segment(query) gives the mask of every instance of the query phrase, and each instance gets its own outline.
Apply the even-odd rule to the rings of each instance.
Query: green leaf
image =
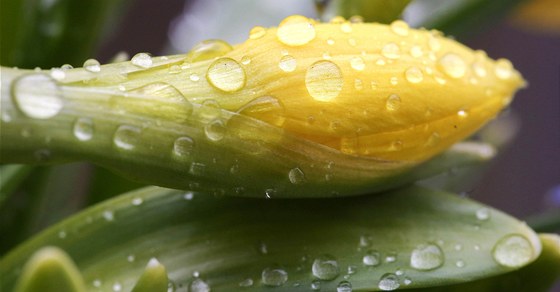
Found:
[[[95,206],[52,227],[5,256],[0,263],[0,274],[5,276],[0,288],[9,290],[18,276],[15,272],[26,261],[26,256],[44,245],[57,245],[69,253],[76,262],[89,286],[95,281],[103,291],[118,283],[125,291],[133,287],[146,262],[154,256],[167,268],[170,280],[177,287],[209,285],[213,289],[231,291],[247,285],[258,291],[266,282],[270,285],[285,282],[275,290],[282,291],[308,290],[317,278],[328,279],[319,282],[324,291],[334,291],[341,281],[348,280],[355,290],[376,290],[383,275],[390,273],[389,280],[397,276],[400,287],[415,288],[454,284],[495,276],[517,269],[531,262],[540,254],[541,247],[537,235],[524,224],[498,211],[455,195],[414,187],[373,196],[364,196],[338,199],[262,200],[210,196],[197,193],[149,187],[116,198]]]
[[[85,292],[86,288],[79,272],[72,261],[65,252],[55,247],[45,247],[34,253],[30,260],[26,263],[15,290],[17,292]]]
[[[34,166],[26,165],[2,165],[0,168],[0,208],[5,201],[17,188],[20,184],[29,174],[32,170]]]
[[[341,16],[347,18],[354,16],[361,16],[365,21],[370,22],[388,23],[399,18],[403,10],[411,0],[391,0],[393,1],[380,0],[316,0],[315,3],[321,19],[327,21],[336,16]]]

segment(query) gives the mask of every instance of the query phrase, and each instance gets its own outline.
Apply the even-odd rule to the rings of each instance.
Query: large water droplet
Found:
[[[407,23],[401,20],[394,20],[390,25],[391,30],[396,34],[400,36],[407,36],[409,33],[409,27]]]
[[[422,82],[423,78],[423,74],[421,70],[417,67],[409,67],[405,72],[405,78],[406,78],[408,82],[416,84]]]
[[[378,285],[379,289],[383,290],[384,291],[390,291],[398,289],[400,286],[398,278],[395,274],[389,273],[385,273],[387,274],[382,275],[379,281]]]
[[[338,263],[334,257],[330,255],[322,255],[314,260],[312,267],[312,272],[314,276],[322,280],[331,280],[337,277],[340,272]]]
[[[288,174],[288,177],[291,183],[294,184],[300,184],[304,182],[305,182],[306,178],[304,173],[300,168],[296,167],[296,168],[291,169]]]
[[[258,26],[256,26],[252,28],[249,33],[249,38],[252,39],[258,39],[263,37],[266,33],[266,29],[264,27]]]
[[[150,55],[146,53],[138,53],[131,59],[131,63],[139,67],[146,68],[152,67],[153,61]]]
[[[363,256],[362,261],[364,265],[369,266],[378,266],[381,262],[381,255],[378,251],[374,250],[370,250]]]
[[[363,59],[360,57],[359,56],[351,58],[350,62],[351,66],[354,70],[361,71],[363,71],[365,68],[365,63]]]
[[[276,126],[282,126],[286,120],[285,113],[285,108],[283,104],[276,98],[272,96],[263,96],[255,99],[251,101],[242,107],[237,111],[240,114],[250,116],[255,118],[266,122]]]
[[[191,157],[194,146],[194,142],[192,138],[185,136],[177,138],[174,142],[173,149],[173,153],[178,157],[184,158],[187,157]]]
[[[515,268],[523,266],[532,260],[534,252],[530,242],[526,238],[521,235],[515,234],[511,234],[506,236],[505,236],[498,241],[494,247],[492,253],[494,258],[496,262],[503,266],[508,267]]]
[[[59,113],[63,107],[63,102],[61,98],[61,93],[59,88],[54,80],[48,76],[43,74],[32,74],[28,75],[25,75],[17,79],[13,84],[12,91],[16,105],[25,115],[31,118],[42,119],[47,119],[53,117]]]
[[[230,58],[220,58],[210,65],[206,77],[210,84],[219,89],[226,92],[234,92],[239,90],[244,87],[246,80],[246,75],[244,69],[234,60]]]
[[[495,69],[495,73],[498,78],[503,80],[511,78],[514,72],[512,63],[509,60],[505,59],[498,59],[496,62]]]
[[[435,269],[443,265],[444,261],[444,256],[443,252],[440,247],[434,244],[424,244],[416,247],[412,252],[410,259],[410,267],[420,270],[430,270]]]
[[[460,78],[464,76],[467,70],[467,66],[464,60],[459,56],[453,53],[447,53],[439,59],[438,63],[438,67],[444,71],[447,75],[453,78]]]
[[[334,100],[341,92],[343,85],[343,78],[341,70],[337,65],[330,61],[318,61],[309,67],[306,73],[305,81],[306,87],[309,93],[315,100],[328,102]]]
[[[113,137],[113,141],[115,145],[119,148],[126,150],[130,150],[134,149],[139,142],[139,138],[141,131],[140,129],[134,126],[126,125],[120,125],[116,131]]]
[[[391,59],[398,59],[400,56],[400,47],[395,43],[388,43],[382,48],[381,53],[384,57]]]
[[[224,122],[220,119],[216,119],[211,121],[204,127],[206,137],[210,140],[216,142],[222,140],[224,137],[226,132],[226,128]]]
[[[401,100],[399,96],[395,94],[392,94],[387,98],[386,103],[386,109],[389,111],[395,111],[399,109],[401,105]]]
[[[261,276],[261,280],[264,285],[271,286],[280,286],[284,284],[288,279],[288,274],[284,269],[277,267],[268,267],[270,268],[265,268],[262,272]]]
[[[293,56],[289,55],[286,55],[282,57],[279,63],[279,68],[285,72],[291,72],[295,70],[296,68],[297,62],[295,58]]]
[[[342,281],[338,284],[337,288],[337,292],[352,292],[352,286],[350,282],[348,281]]]
[[[78,118],[75,122],[73,128],[73,133],[76,138],[81,141],[87,141],[92,139],[94,131],[93,124],[92,120],[88,118]]]
[[[195,292],[210,292],[210,287],[208,283],[199,278],[193,280],[190,285],[190,290],[188,291]]]
[[[286,18],[279,24],[277,31],[277,37],[279,41],[286,45],[291,46],[300,46],[308,43],[314,39],[316,35],[315,28],[311,20],[306,17],[298,15],[294,15]]]
[[[192,50],[188,53],[186,59],[190,62],[195,62],[213,59],[219,57],[220,57],[233,50],[230,44],[224,41],[220,40],[205,40],[194,46]]]
[[[95,59],[87,59],[83,64],[83,68],[87,71],[94,73],[96,73],[101,71],[100,62]]]

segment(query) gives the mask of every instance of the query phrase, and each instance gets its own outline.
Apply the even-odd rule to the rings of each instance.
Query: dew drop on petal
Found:
[[[315,28],[312,21],[308,18],[300,15],[293,15],[284,19],[279,25],[277,31],[277,37],[280,42],[286,45],[291,46],[300,46],[308,43],[314,39],[316,35]]]
[[[417,67],[409,67],[405,72],[405,77],[408,82],[416,84],[417,83],[419,83],[423,81],[423,74],[421,70]]]
[[[415,58],[418,58],[422,56],[423,55],[423,51],[422,47],[418,46],[419,45],[415,45],[411,47],[410,51],[410,55]]]
[[[490,210],[487,208],[481,208],[476,211],[476,218],[481,221],[485,221],[489,219],[490,217]]]
[[[534,251],[532,247],[530,242],[523,236],[518,234],[511,234],[501,238],[494,247],[492,252],[494,260],[499,264],[506,267],[515,268],[520,267],[525,265],[533,259]]]
[[[94,133],[94,129],[92,120],[88,118],[78,118],[75,122],[73,126],[73,133],[76,138],[81,141],[88,141],[92,139]]]
[[[386,103],[386,109],[389,111],[395,111],[399,109],[401,105],[401,100],[399,96],[395,94],[392,94],[387,98]]]
[[[132,64],[142,68],[148,68],[152,66],[153,62],[152,58],[149,54],[145,53],[139,53],[135,55],[134,55],[131,61]]]
[[[319,280],[313,280],[311,283],[311,290],[316,291],[320,291],[321,289],[321,281]]]
[[[279,63],[279,68],[285,72],[293,72],[296,68],[297,64],[297,60],[292,56],[290,55],[286,55],[282,57]]]
[[[409,25],[405,22],[401,20],[394,20],[390,25],[390,27],[393,32],[394,33],[400,36],[407,36],[409,33]]]
[[[63,69],[59,68],[52,68],[50,71],[50,76],[54,79],[60,81],[66,78],[66,74]]]
[[[511,78],[513,74],[513,66],[511,62],[509,60],[505,59],[498,59],[496,62],[495,69],[495,73],[498,78],[504,80]]]
[[[382,47],[381,54],[385,57],[391,59],[396,59],[400,58],[400,47],[395,43],[389,43]]]
[[[365,63],[363,59],[360,57],[359,56],[351,58],[350,62],[351,66],[354,70],[361,71],[363,71],[365,68]]]
[[[249,33],[249,38],[254,40],[257,39],[261,38],[266,34],[266,30],[264,27],[258,26],[256,26],[252,28]]]
[[[206,77],[210,84],[216,88],[225,92],[234,92],[239,90],[243,88],[245,84],[246,80],[246,74],[243,68],[234,60],[230,58],[220,58],[210,65],[207,72]]]
[[[53,79],[47,75],[41,74],[31,74],[20,77],[14,81],[12,91],[14,95],[14,99],[17,106],[27,117],[38,119],[47,119],[56,116],[62,109],[64,104],[61,98],[61,93],[59,87]]]
[[[87,71],[94,73],[100,72],[101,71],[100,62],[95,59],[87,59],[83,64],[83,68]]]
[[[306,87],[309,93],[315,100],[327,102],[335,99],[340,93],[342,89],[344,80],[340,69],[337,65],[330,61],[322,60],[324,61],[319,61],[311,65],[307,70],[305,80]]]
[[[467,66],[464,60],[459,56],[453,53],[447,53],[439,59],[438,63],[438,67],[439,67],[449,76],[453,78],[460,78],[464,76],[467,70]]]

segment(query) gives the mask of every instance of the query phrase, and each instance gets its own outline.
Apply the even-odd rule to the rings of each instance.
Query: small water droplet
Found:
[[[322,59],[328,60],[332,59],[332,57],[328,51],[325,51],[322,56],[324,58]]]
[[[313,291],[317,291],[321,290],[321,281],[316,279],[311,282],[311,288]]]
[[[393,32],[394,33],[400,36],[407,36],[409,33],[409,27],[407,23],[401,20],[394,20],[390,25],[390,27]]]
[[[399,96],[395,94],[392,94],[387,98],[386,103],[386,109],[389,111],[395,111],[399,109],[401,105],[401,100]]]
[[[364,265],[369,266],[378,266],[381,262],[381,253],[375,250],[370,250],[363,256],[362,261]]]
[[[285,72],[293,72],[296,68],[297,64],[297,60],[292,56],[290,55],[286,55],[282,57],[279,63],[279,68]]]
[[[200,79],[199,75],[195,73],[193,73],[189,75],[189,79],[194,82],[198,82]]]
[[[116,146],[121,149],[126,150],[131,150],[135,148],[139,141],[139,138],[141,131],[140,129],[134,126],[126,125],[122,125],[118,127],[118,128],[113,137],[113,141]]]
[[[237,113],[254,117],[260,120],[279,127],[283,125],[286,119],[285,114],[285,108],[283,104],[276,97],[270,96],[261,96],[251,101],[237,110]]]
[[[135,55],[134,55],[131,61],[132,64],[138,66],[138,67],[147,68],[151,67],[153,63],[153,61],[150,55],[146,53],[139,53]]]
[[[444,256],[443,252],[439,246],[435,244],[423,244],[418,246],[412,251],[410,259],[410,266],[415,269],[420,270],[430,270],[435,269],[443,265],[444,261]]]
[[[247,278],[245,279],[240,282],[239,281],[239,286],[242,287],[249,287],[253,286],[254,282],[252,278]]]
[[[398,78],[396,77],[391,77],[390,80],[390,84],[395,86],[398,85]]]
[[[318,61],[310,66],[307,70],[305,80],[306,87],[309,93],[315,100],[327,102],[335,99],[340,93],[342,89],[344,80],[343,79],[341,70],[337,65],[330,61]]]
[[[483,61],[477,61],[472,64],[472,68],[474,72],[478,77],[483,78],[487,76],[487,71],[485,67],[485,65]]]
[[[352,275],[356,273],[357,271],[357,267],[352,265],[349,265],[347,268],[347,273],[348,275]]]
[[[423,51],[422,47],[418,46],[419,45],[415,45],[411,47],[410,51],[410,55],[415,58],[418,58],[422,56],[423,55]]]
[[[351,46],[355,47],[356,45],[356,40],[352,38],[348,39],[348,44]]]
[[[94,281],[93,279],[92,285],[97,288],[101,287],[102,283],[101,280],[97,279],[95,279]]]
[[[363,90],[364,86],[363,88],[363,83],[361,79],[355,79],[354,82],[354,87],[355,89],[361,91],[359,90]]]
[[[338,284],[337,288],[337,292],[352,292],[352,286],[350,282],[348,281],[342,281]]]
[[[382,48],[381,53],[383,56],[389,59],[396,59],[400,58],[400,47],[395,43],[388,43]]]
[[[276,193],[276,190],[272,188],[268,189],[266,189],[265,192],[265,197],[266,199],[270,199],[274,197]]]
[[[241,59],[241,64],[245,65],[249,65],[251,62],[251,61],[250,57],[246,56],[243,56]]]
[[[186,56],[186,60],[193,63],[195,62],[214,59],[222,56],[233,50],[230,44],[226,42],[221,40],[214,40],[205,40],[199,43],[192,48]]]
[[[203,280],[199,278],[193,280],[190,285],[190,292],[210,292],[210,285]]]
[[[177,138],[174,142],[173,149],[174,156],[175,155],[178,157],[186,158],[191,156],[194,146],[194,141],[192,138],[185,136]]]
[[[408,285],[412,284],[412,282],[411,278],[407,277],[405,277],[403,281],[404,285],[408,286]]]
[[[143,199],[141,198],[133,198],[132,201],[132,205],[137,206],[141,205],[143,203]]]
[[[54,79],[60,81],[66,78],[66,73],[60,68],[52,68],[50,71],[50,76]]]
[[[423,74],[421,70],[417,67],[409,67],[405,72],[405,78],[406,78],[408,82],[416,84],[417,83],[419,83],[423,81]]]
[[[457,266],[455,267],[462,268],[465,266],[465,262],[462,260],[457,260],[455,264]]]
[[[490,210],[487,208],[481,208],[476,211],[476,218],[481,221],[485,221],[489,219],[490,217]]]
[[[378,58],[375,63],[376,63],[376,65],[380,66],[384,66],[386,63],[386,61],[382,58]]]
[[[330,255],[322,255],[314,260],[312,267],[312,271],[313,275],[319,279],[324,280],[331,280],[337,277],[340,272],[338,263],[334,257]]]
[[[194,193],[189,191],[190,192],[186,192],[183,196],[184,199],[187,200],[192,200],[194,197]]]
[[[107,210],[103,212],[103,216],[106,221],[113,221],[114,219],[114,213],[112,211],[108,210]]]
[[[460,244],[456,244],[454,247],[455,250],[457,251],[461,251],[463,248],[464,247]]]
[[[87,141],[92,139],[94,131],[93,124],[92,120],[88,118],[78,118],[75,122],[73,128],[73,133],[76,138],[81,141]]]
[[[493,257],[497,263],[501,265],[506,267],[515,268],[523,266],[532,260],[534,252],[531,244],[526,238],[521,235],[517,234],[511,234],[503,237],[497,242],[493,249]]]
[[[171,74],[177,74],[181,72],[182,70],[180,66],[178,65],[173,65],[169,67],[168,72]]]
[[[397,258],[397,253],[394,252],[390,252],[385,258],[385,262],[388,263],[392,263],[396,262]]]
[[[268,267],[263,270],[261,276],[261,280],[264,285],[269,286],[280,286],[284,284],[288,279],[288,273],[283,269],[279,267]]]
[[[87,71],[94,73],[100,72],[101,70],[100,62],[95,59],[87,59],[83,64],[83,68]]]
[[[361,71],[363,71],[365,68],[365,63],[363,59],[360,57],[359,56],[351,58],[350,62],[351,66],[354,70]]]
[[[224,123],[221,119],[215,119],[210,122],[206,125],[204,129],[206,137],[210,140],[215,142],[219,141],[223,139],[225,135],[227,130]]]
[[[438,34],[440,34],[433,31],[432,31],[429,36],[428,41],[428,45],[432,51],[436,52],[440,50],[441,48],[441,44],[438,38]]]
[[[189,173],[196,176],[203,176],[206,168],[206,165],[203,163],[198,162],[194,162],[190,164]]]
[[[230,58],[220,58],[210,65],[206,75],[208,82],[216,88],[222,91],[227,92],[234,92],[239,90],[245,86],[246,79],[246,75],[244,69],[234,60]]]
[[[249,38],[254,40],[257,39],[261,38],[266,34],[266,30],[264,27],[258,26],[256,26],[252,28],[249,33]]]
[[[333,44],[334,46],[335,42],[332,38],[328,38],[330,39],[327,39],[327,44],[332,46]]]
[[[314,39],[316,35],[315,28],[312,21],[306,17],[299,15],[293,15],[284,19],[279,25],[277,31],[277,37],[280,42],[286,45],[291,46],[300,46],[308,43]]]
[[[447,53],[439,59],[438,63],[438,67],[444,71],[447,75],[453,78],[460,78],[464,76],[467,70],[467,66],[464,60],[459,56],[453,53]]]
[[[352,26],[349,22],[345,22],[343,23],[342,23],[340,27],[342,32],[347,33],[351,33],[352,31]]]
[[[505,59],[498,59],[496,62],[495,69],[495,73],[498,78],[504,80],[511,78],[514,72],[512,63],[509,60]]]
[[[131,254],[132,255],[128,255],[127,257],[127,261],[131,263],[135,261],[135,256]]]
[[[383,290],[384,291],[390,291],[398,289],[400,286],[398,278],[395,274],[389,273],[385,273],[387,274],[382,275],[379,281],[378,285],[379,289]]]
[[[66,238],[67,234],[66,231],[62,230],[58,232],[58,236],[61,240],[62,239]]]
[[[465,110],[459,110],[457,113],[458,117],[463,119],[467,117],[468,117],[468,112]]]
[[[298,167],[291,169],[288,174],[288,177],[291,183],[294,184],[300,184],[306,181],[305,175],[303,171]]]
[[[63,103],[60,90],[55,81],[50,77],[44,74],[29,74],[18,78],[13,84],[13,93],[17,107],[27,116],[31,118],[42,119],[47,119],[55,116],[63,109]]]

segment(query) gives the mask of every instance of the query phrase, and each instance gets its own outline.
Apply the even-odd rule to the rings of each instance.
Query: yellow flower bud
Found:
[[[221,55],[206,52],[214,58],[193,66],[189,74],[206,77],[195,83],[183,82],[173,85],[197,102],[212,98],[224,109],[242,113],[282,128],[289,134],[323,145],[350,155],[365,156],[394,161],[422,162],[472,134],[511,102],[512,95],[525,82],[507,59],[491,60],[483,51],[474,51],[451,39],[443,37],[440,32],[409,28],[405,22],[398,20],[389,25],[366,23],[353,23],[337,19],[330,23],[319,23],[302,16],[294,15],[283,20],[277,28],[254,27],[248,40],[232,49],[225,46],[216,45]]]

